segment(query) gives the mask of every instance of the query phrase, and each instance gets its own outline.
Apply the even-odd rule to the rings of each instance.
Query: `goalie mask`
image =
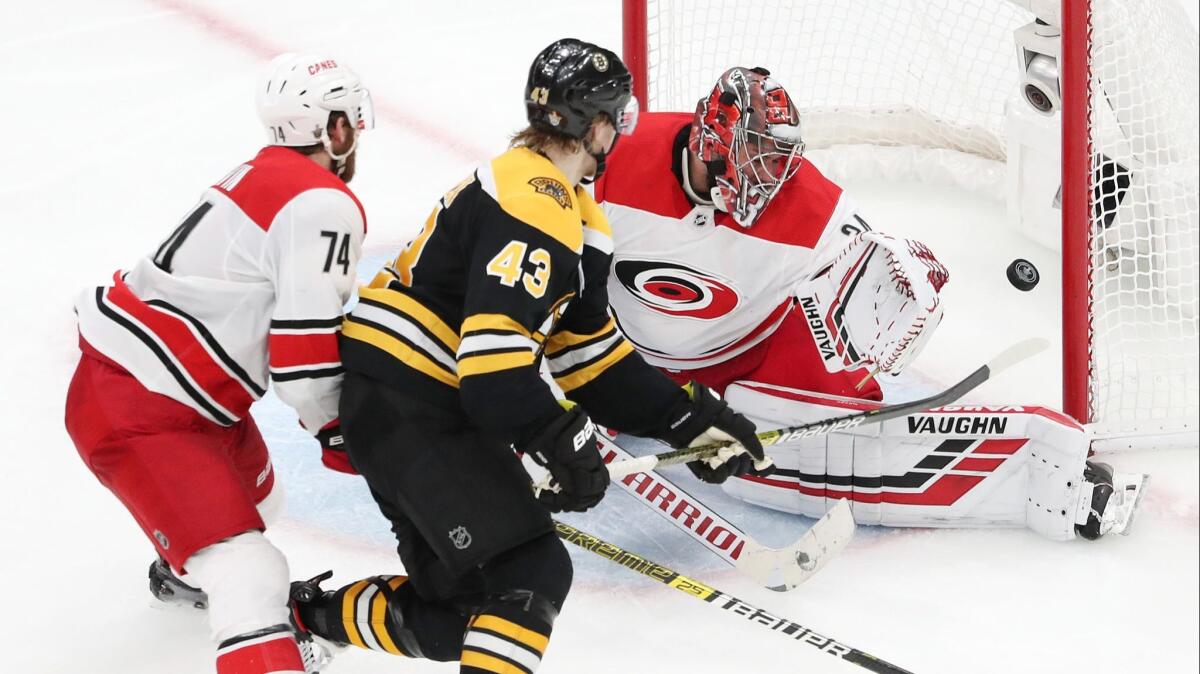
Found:
[[[711,196],[716,207],[730,214],[739,225],[749,228],[782,186],[799,168],[804,148],[800,132],[799,114],[783,87],[763,68],[750,69],[735,67],[725,72],[709,95],[698,104],[689,139],[689,148],[707,167],[712,181]]]

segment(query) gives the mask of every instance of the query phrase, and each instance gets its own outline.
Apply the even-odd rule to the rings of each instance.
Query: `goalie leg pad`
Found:
[[[840,499],[849,498],[855,490],[870,487],[870,475],[878,476],[878,451],[871,448],[877,444],[878,427],[868,425],[822,437],[800,439],[768,448],[767,453],[776,461],[777,471],[767,478],[743,478],[729,481],[723,486],[727,493],[759,505],[816,518],[821,516]],[[733,408],[750,418],[760,430],[803,424],[872,408],[879,403],[822,394],[757,382],[733,382],[726,390],[726,399]],[[850,498],[857,522],[870,524],[879,524],[877,503]]]
[[[1026,504],[1026,520],[1029,528],[1053,540],[1070,540],[1075,538],[1080,505],[1091,502],[1091,485],[1084,480],[1084,469],[1090,444],[1085,431],[1072,420],[1052,412],[1038,408],[1025,408],[1037,410],[1026,418],[1025,434],[1029,436],[1027,465],[1028,473],[1028,496]]]
[[[891,526],[952,527],[1027,527],[1055,541],[1074,538],[1082,500],[1089,499],[1083,475],[1089,442],[1085,430],[1064,415],[1036,406],[949,406],[818,438],[801,439],[768,448],[780,469],[768,479],[738,479],[726,484],[726,492],[753,503],[816,518],[840,498],[850,499],[856,523]],[[875,403],[750,382],[734,382],[725,393],[730,404],[764,429],[801,424],[867,409]]]

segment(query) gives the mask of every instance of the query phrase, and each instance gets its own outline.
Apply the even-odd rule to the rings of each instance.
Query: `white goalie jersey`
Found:
[[[871,231],[839,188],[806,161],[747,229],[726,214],[692,202],[681,188],[691,114],[648,113],[608,161],[609,173],[597,184],[596,195],[609,218],[614,237],[614,266],[609,281],[609,301],[619,326],[648,362],[670,370],[697,370],[729,361],[775,334],[783,335],[786,355],[717,370],[713,378],[733,377],[723,388],[726,400],[762,428],[789,427],[877,407],[854,389],[840,395],[830,389],[846,378],[825,375],[868,365],[882,372],[898,372],[918,355],[943,316],[939,292],[950,274],[924,244]],[[774,445],[770,452],[780,469],[768,477],[747,476],[724,483],[725,491],[745,501],[818,518],[840,499],[849,499],[856,522],[890,526],[1026,526],[1055,541],[1125,529],[1140,492],[1141,476],[1084,477],[1088,446],[1087,431],[1066,416],[1038,407],[1012,405],[995,407],[945,408],[862,428]],[[1115,508],[1099,514],[1093,495],[1115,486]],[[787,338],[797,321],[813,340]]]
[[[692,204],[680,186],[680,167],[692,115],[680,113],[652,113],[643,115],[636,134],[622,140],[603,179],[597,183],[596,194],[613,228],[615,255],[609,282],[610,304],[620,328],[650,364],[669,369],[696,369],[734,358],[770,336],[795,305],[796,285],[869,227],[837,185],[825,178],[812,163],[804,162],[796,176],[787,182],[752,227],[743,229],[727,214],[708,206]],[[822,344],[818,326],[813,337]]]

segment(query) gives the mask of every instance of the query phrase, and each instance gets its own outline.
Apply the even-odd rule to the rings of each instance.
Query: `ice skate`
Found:
[[[1130,532],[1133,518],[1148,480],[1148,475],[1132,473],[1114,473],[1111,466],[1101,462],[1087,461],[1084,473],[1085,484],[1077,516],[1076,532],[1083,538],[1093,540],[1110,533],[1126,535]]]
[[[317,674],[327,667],[337,653],[345,649],[349,644],[340,644],[313,634],[299,617],[299,605],[312,602],[329,594],[320,588],[320,583],[332,577],[332,571],[327,571],[306,581],[293,581],[289,595],[289,604],[292,623],[305,667],[306,674]]]
[[[168,564],[162,558],[158,558],[151,565],[148,572],[150,590],[153,596],[164,603],[185,606],[189,605],[197,609],[207,609],[208,603],[208,598],[205,592],[198,588],[188,585],[178,578]]]

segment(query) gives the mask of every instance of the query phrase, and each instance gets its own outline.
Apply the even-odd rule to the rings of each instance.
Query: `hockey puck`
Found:
[[[1007,267],[1007,277],[1011,284],[1016,288],[1022,291],[1030,291],[1040,282],[1040,275],[1036,267],[1030,261],[1023,259],[1016,259]]]

